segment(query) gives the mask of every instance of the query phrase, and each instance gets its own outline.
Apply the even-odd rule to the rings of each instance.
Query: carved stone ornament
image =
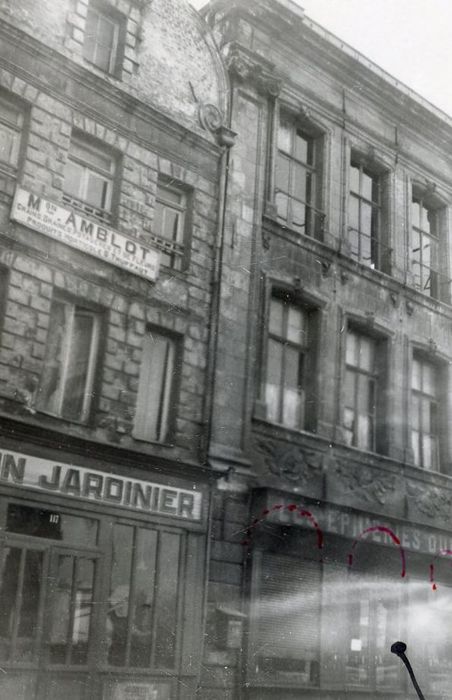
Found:
[[[305,485],[314,478],[319,476],[327,469],[333,468],[336,464],[335,457],[328,452],[318,452],[300,447],[283,441],[270,440],[258,440],[255,446],[258,452],[264,457],[264,461],[270,472],[274,475],[301,486]]]
[[[417,484],[407,483],[407,493],[410,498],[411,504],[414,509],[431,519],[438,519],[438,517],[445,520],[449,520],[451,514],[452,500],[452,496],[451,492],[433,486],[429,486],[425,484],[415,485]]]
[[[394,492],[396,487],[396,475],[384,474],[373,468],[360,465],[354,465],[349,462],[345,462],[337,466],[335,471],[336,475],[340,482],[341,486],[345,487],[344,491],[352,492],[354,498],[358,501],[364,501],[368,503],[377,503],[383,506],[386,502],[388,496]]]
[[[282,85],[282,79],[277,76],[270,70],[264,67],[247,56],[234,52],[227,58],[227,67],[231,75],[242,82],[248,81],[255,85],[259,93],[276,99],[280,93]]]
[[[220,110],[215,105],[207,103],[208,104],[200,104],[198,108],[198,114],[201,125],[205,130],[215,133],[223,124],[223,116]]]

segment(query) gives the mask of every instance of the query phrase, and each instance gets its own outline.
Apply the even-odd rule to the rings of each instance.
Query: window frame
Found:
[[[378,371],[376,359],[378,342],[376,338],[353,325],[348,325],[345,336],[345,349],[344,390],[342,410],[342,420],[343,430],[351,433],[351,442],[349,446],[355,447],[362,450],[375,452],[377,447],[378,392],[377,390],[378,378]],[[359,388],[362,380],[367,379],[367,386],[373,386],[372,391],[369,391],[369,397],[373,395],[373,410],[368,410],[366,414],[367,418],[370,419],[371,437],[366,446],[359,444],[359,429],[357,425],[357,419],[361,414],[359,410]],[[373,367],[372,370],[363,367],[359,364],[352,364],[347,360],[348,350],[348,341],[351,335],[356,337],[358,344],[358,354],[360,357],[361,351],[361,344],[363,339],[372,342]],[[348,406],[345,392],[345,388],[347,381],[347,375],[350,373],[353,377],[353,382],[354,386],[353,395],[353,406]],[[353,413],[353,425],[351,429],[346,428],[345,412],[348,410]]]
[[[414,188],[411,195],[410,210],[410,217],[411,221],[410,232],[410,265],[413,276],[413,286],[420,292],[435,299],[440,299],[439,286],[440,288],[439,279],[440,274],[439,265],[439,260],[441,247],[440,234],[440,218],[441,206],[436,206],[429,197],[419,193]],[[423,263],[423,256],[422,252],[424,247],[423,243],[424,239],[428,239],[432,248],[432,257],[434,261],[428,266]],[[423,228],[423,212],[427,211],[427,217],[432,216],[433,232]],[[413,210],[416,203],[419,209],[420,221],[415,223]],[[415,264],[419,266],[419,273],[420,283],[416,282]],[[419,248],[414,248],[415,235],[419,238]],[[414,253],[419,250],[419,262],[414,260]],[[427,278],[424,284],[423,270],[428,270]],[[430,286],[428,289],[426,284],[430,281]]]
[[[441,409],[444,403],[441,393],[441,365],[415,347],[412,354],[410,372],[410,446],[412,450],[414,465],[428,472],[441,472],[442,455],[441,426]],[[424,422],[424,400],[436,406],[433,417],[436,432],[430,433],[422,430]],[[431,466],[426,465],[423,446],[423,436],[428,436],[432,441],[435,447],[436,460],[432,460]],[[427,366],[434,371],[435,394],[430,394],[424,390],[424,370]],[[421,371],[420,375],[421,385],[419,389],[413,387],[414,373],[414,366],[416,362],[420,365]],[[419,402],[419,408],[417,416],[418,430],[414,428],[415,404],[416,397]],[[415,438],[414,433],[417,433],[417,450],[414,449],[413,442]],[[430,421],[433,415],[430,413]],[[416,454],[419,458],[417,461]]]
[[[176,398],[179,392],[181,370],[182,338],[164,328],[148,324],[143,339],[143,344],[141,354],[140,374],[139,374],[132,434],[133,439],[141,442],[163,444],[170,444],[174,434],[175,426],[175,417]],[[151,373],[152,357],[145,358],[146,351],[145,344],[147,339],[151,340],[152,334],[170,343],[172,358],[171,363],[165,369],[165,380],[159,387],[160,398],[164,392],[163,406],[160,400],[157,408],[158,418],[156,428],[156,436],[152,437],[145,432],[146,424],[146,418],[149,414],[149,405],[147,401],[151,393],[148,385],[146,389],[142,381],[142,372]],[[160,421],[162,412],[164,413],[164,422]],[[136,426],[141,421],[140,430]],[[147,360],[148,366],[143,369]],[[169,362],[167,357],[165,363]]]
[[[320,314],[319,307],[301,298],[292,291],[273,286],[270,291],[267,302],[268,306],[267,310],[265,342],[263,357],[262,388],[262,401],[265,408],[265,417],[267,421],[286,429],[315,432],[317,420],[317,411],[316,388],[317,379],[316,372],[316,349],[318,345]],[[271,340],[299,353],[299,373],[301,372],[302,383],[297,389],[300,400],[298,425],[294,426],[284,422],[284,392],[285,350],[283,350],[281,366],[281,380],[277,387],[280,394],[278,405],[278,419],[269,417],[269,405],[267,394],[270,353],[269,346]],[[287,331],[289,308],[292,307],[301,312],[308,339],[306,344],[297,343],[275,333],[270,330],[270,322],[271,306],[273,299],[283,303],[283,332]],[[311,405],[311,410],[307,411],[307,405]]]
[[[82,195],[77,197],[66,192],[63,185],[63,202],[90,217],[107,225],[111,225],[114,219],[116,199],[117,183],[119,172],[119,158],[114,152],[102,143],[92,139],[82,132],[74,131],[72,135],[65,168],[64,181],[66,177],[66,170],[70,163],[81,169],[81,176],[79,182],[79,191],[82,191]],[[103,178],[108,185],[108,192],[105,206],[97,206],[88,202],[86,198],[89,187],[89,174]],[[110,159],[110,171],[107,178],[107,171],[84,159],[79,154],[70,152],[73,145],[79,150],[92,153]]]
[[[86,425],[90,423],[96,402],[95,395],[99,393],[98,389],[100,381],[99,370],[103,348],[103,342],[105,322],[105,313],[103,309],[90,304],[79,298],[73,298],[57,292],[53,297],[49,313],[49,319],[52,314],[52,307],[55,302],[70,307],[69,340],[66,333],[63,337],[62,361],[63,367],[61,385],[56,389],[61,395],[58,399],[59,411],[49,410],[41,400],[41,392],[43,388],[44,364],[36,391],[35,406],[38,412],[72,423]],[[74,418],[63,415],[63,406],[67,390],[68,369],[71,361],[71,349],[74,325],[77,309],[81,311],[83,315],[88,314],[93,320],[88,357],[88,366],[85,383],[83,401],[79,418]],[[46,342],[46,357],[49,338],[49,330]]]
[[[188,261],[188,248],[189,232],[191,228],[191,212],[192,194],[191,190],[182,183],[173,179],[165,178],[160,175],[158,179],[156,192],[152,240],[162,253],[162,257],[166,256],[170,257],[171,264],[167,265],[161,259],[161,265],[173,270],[182,271],[187,267]],[[171,209],[179,214],[177,236],[172,240],[161,233],[157,230],[156,223],[157,210],[161,205],[164,220],[167,209]],[[181,198],[181,202],[177,203],[165,198],[164,194],[162,195],[161,190],[179,195]]]
[[[90,0],[86,19],[85,30],[85,37],[83,45],[83,58],[90,64],[106,75],[118,78],[121,76],[122,68],[124,57],[125,39],[127,30],[127,17],[113,7],[99,0]],[[95,61],[95,55],[98,49],[99,43],[95,38],[92,55],[87,55],[86,43],[87,41],[87,34],[90,29],[90,18],[95,14],[96,16],[96,38],[98,33],[99,21],[105,20],[114,26],[114,34],[113,41],[110,48],[111,54],[108,69],[104,68]]]
[[[20,168],[23,155],[24,145],[24,133],[28,125],[28,113],[27,106],[16,98],[14,95],[10,95],[2,90],[0,93],[0,125],[6,127],[7,130],[14,133],[14,143],[12,147],[14,151],[14,156],[13,160],[8,161],[0,159],[0,169],[8,173],[12,173],[17,174]],[[2,112],[2,104],[6,109],[15,111],[18,117],[17,123],[12,123]]]
[[[323,132],[311,124],[286,109],[280,109],[276,119],[274,131],[272,199],[274,203],[276,220],[281,224],[301,235],[318,240],[322,240],[325,214],[322,208],[323,158]],[[295,171],[297,166],[303,169],[307,182],[309,174],[311,191],[307,194],[307,184],[302,196],[297,194],[292,187],[295,181]],[[288,160],[288,177],[287,192],[277,185],[278,177],[278,161],[281,157]],[[295,142],[296,135],[307,143],[307,151],[312,153],[311,162],[308,154],[306,162],[297,157]],[[292,204],[294,200],[304,207],[305,212],[304,223],[300,226],[295,225],[292,213]],[[279,139],[283,123],[287,125],[290,130],[291,142],[290,152],[280,147]],[[279,214],[277,201],[279,192],[287,197],[287,218]]]
[[[349,166],[348,213],[349,224],[347,230],[350,249],[350,257],[360,263],[372,269],[380,270],[382,266],[381,235],[382,205],[382,173],[370,167],[352,150],[350,154]],[[369,206],[371,210],[371,228],[370,235],[361,230],[362,222],[362,212],[364,206]],[[358,229],[350,225],[351,205],[353,199],[358,203]],[[372,191],[370,201],[363,191],[363,179],[365,175],[372,180]],[[368,263],[362,255],[363,238],[369,238],[370,259]],[[352,190],[352,169],[357,169],[359,173],[359,192]],[[358,248],[357,255],[352,252],[351,232],[357,232]],[[378,194],[374,197],[374,188]]]

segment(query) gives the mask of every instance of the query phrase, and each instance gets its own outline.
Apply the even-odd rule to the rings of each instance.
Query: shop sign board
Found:
[[[16,187],[11,213],[12,219],[51,238],[150,280],[155,282],[158,276],[160,255],[157,251],[145,245],[140,241],[110,228],[99,221],[87,218],[73,210],[69,209],[20,187]]]
[[[368,533],[366,539],[370,542],[381,544],[392,545],[393,541],[390,535],[382,530],[388,528],[397,536],[403,549],[434,554],[441,550],[452,550],[452,539],[450,535],[409,523],[396,522],[384,516],[372,516],[345,509],[333,504],[323,503],[316,506],[309,506],[309,510],[322,532],[326,544],[330,533],[353,539],[358,538],[365,530],[382,526],[382,528]],[[296,497],[292,497],[269,490],[256,496],[254,510],[257,517],[264,510],[268,512],[262,520],[283,525],[295,525],[303,527],[312,527],[308,519],[299,517],[299,508],[306,505]]]
[[[115,700],[170,700],[171,685],[167,683],[154,682],[150,683],[147,682],[121,681],[115,683],[112,689],[108,689],[108,695],[104,696]]]
[[[202,515],[202,495],[200,491],[184,489],[108,473],[53,461],[11,451],[2,451],[0,455],[0,482],[20,487],[36,489],[42,492],[58,494],[75,498],[163,516],[171,517],[193,522],[200,522]]]

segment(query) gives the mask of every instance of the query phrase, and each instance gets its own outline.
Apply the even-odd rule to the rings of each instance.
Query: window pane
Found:
[[[91,621],[93,610],[93,595],[95,566],[93,561],[79,556],[76,560],[75,573],[75,579],[73,583],[73,598],[72,602],[73,608],[72,642],[71,659],[71,664],[86,664],[87,662],[89,641],[91,628]]]
[[[165,211],[164,222],[164,226],[161,232],[161,235],[171,240],[176,241],[180,240],[179,229],[180,229],[179,222],[181,213],[166,206]]]
[[[346,340],[346,363],[350,365],[357,366],[359,365],[358,358],[359,349],[358,340],[358,336],[354,333],[348,330]]]
[[[412,445],[414,464],[417,466],[421,466],[419,445],[420,435],[418,431],[412,429]]]
[[[105,171],[106,174],[111,174],[114,169],[114,160],[110,154],[102,152],[101,149],[89,144],[76,137],[71,141],[70,150],[70,156],[92,166],[96,169]]]
[[[291,341],[303,346],[306,346],[307,342],[306,331],[306,321],[304,313],[298,308],[293,305],[288,305],[287,322],[287,338]]]
[[[310,142],[311,140],[306,137],[300,132],[297,131],[295,138],[295,148],[294,155],[296,159],[304,163],[312,164],[313,149],[310,146]]]
[[[61,407],[65,353],[71,315],[70,308],[62,302],[56,300],[52,301],[46,348],[46,358],[38,394],[38,407],[51,413],[59,414]]]
[[[170,188],[165,187],[159,184],[157,188],[157,196],[156,194],[158,200],[164,200],[165,203],[172,203],[180,205],[183,203],[184,194],[183,193]]]
[[[111,183],[103,177],[92,172],[87,172],[86,175],[87,190],[83,198],[86,202],[97,208],[104,209],[110,209],[110,195]]]
[[[10,165],[17,165],[18,155],[18,146],[20,133],[10,128],[4,124],[0,123],[0,161],[1,161]]]
[[[374,181],[372,177],[367,174],[363,170],[362,174],[361,185],[361,195],[369,201],[372,201],[373,187],[373,183]]]
[[[420,228],[421,226],[421,210],[419,202],[413,200],[412,204],[411,215],[412,219],[412,223],[416,228]]]
[[[152,621],[155,610],[154,592],[155,586],[157,541],[157,532],[140,528],[137,532],[135,579],[135,603],[133,617],[134,621],[132,631],[130,665],[149,668],[151,657],[152,635]]]
[[[267,415],[268,419],[278,422],[280,419],[279,411],[282,383],[282,366],[283,348],[282,344],[270,338],[268,341],[268,349],[265,396],[267,411]]]
[[[375,344],[373,340],[362,335],[360,336],[359,351],[359,364],[361,368],[366,370],[372,372],[374,368],[374,358]]]
[[[423,363],[422,367],[423,373],[423,383],[422,387],[424,392],[429,394],[435,397],[436,391],[436,368],[432,365],[427,363]]]
[[[108,663],[115,666],[125,665],[125,653],[126,647],[131,573],[133,546],[133,528],[125,525],[114,525],[109,607],[107,617],[107,639],[109,644],[108,655]]]
[[[83,167],[69,159],[66,163],[64,171],[64,192],[70,196],[79,199],[83,199]]]
[[[155,633],[156,637],[155,658],[155,664],[157,668],[174,668],[176,657],[178,606],[179,565],[180,553],[180,535],[161,532],[160,537],[158,572],[158,580],[156,594],[155,617]]]
[[[106,73],[111,72],[112,52],[112,48],[108,45],[101,44],[98,40],[95,48],[95,52],[93,61],[98,68]]]
[[[72,331],[70,342],[70,350],[67,362],[66,377],[62,414],[66,418],[70,420],[80,420],[84,418],[89,401],[88,396],[91,392],[90,372],[93,359],[93,346],[96,340],[95,336],[94,315],[84,311],[75,309]]]
[[[142,360],[135,418],[134,436],[139,439],[164,441],[167,437],[168,427],[168,416],[175,357],[175,346],[172,340],[151,330],[144,339],[142,355]]]
[[[283,326],[284,306],[284,302],[279,299],[272,298],[270,303],[269,326],[269,330],[271,334],[277,335],[281,337],[283,336]]]
[[[278,131],[278,148],[283,151],[287,153],[291,154],[292,132],[292,126],[288,121],[281,120]]]
[[[305,202],[307,201],[307,173],[306,169],[302,166],[294,162],[293,167],[293,177],[291,189],[291,194]]]
[[[285,347],[285,355],[283,409],[283,423],[290,427],[298,427],[302,426],[302,378],[302,365],[303,357],[296,349]]]
[[[354,407],[355,403],[355,392],[357,375],[354,371],[346,370],[345,374],[344,389],[344,401],[346,406],[350,407]]]
[[[360,229],[362,233],[369,237],[371,236],[372,232],[372,206],[364,202],[361,202],[361,214]]]
[[[413,393],[412,399],[411,416],[411,420],[412,426],[414,430],[420,430],[421,426],[420,416],[421,406],[421,400],[419,396]]]
[[[4,547],[2,554],[0,569],[1,578],[0,587],[0,659],[4,660],[29,661],[33,658],[34,641],[39,631],[38,626],[39,604],[43,571],[43,552],[21,549],[14,547]],[[13,649],[9,648],[12,642]]]
[[[279,192],[275,195],[275,200],[277,211],[277,216],[285,221],[289,220],[288,219],[288,204],[289,200],[286,194]]]
[[[355,193],[359,195],[360,193],[360,170],[358,166],[352,165],[350,167],[350,190]]]
[[[431,235],[438,235],[437,228],[437,219],[438,221],[437,211],[429,209],[425,211],[425,216],[427,224],[426,230],[431,233]]]
[[[303,229],[303,234],[305,229],[306,219],[306,208],[304,204],[292,198],[291,203],[291,224],[294,228],[298,228]]]
[[[373,447],[372,425],[371,420],[368,415],[358,414],[358,420],[356,442],[357,446],[363,449],[372,449]]]
[[[354,229],[359,230],[359,199],[351,195],[349,202],[349,226]]]
[[[289,189],[289,177],[290,159],[280,154],[278,154],[276,159],[275,176],[275,183],[276,189],[281,190],[284,192],[288,193]]]
[[[422,261],[423,265],[429,269],[431,268],[431,239],[424,235],[421,240],[422,240]]]

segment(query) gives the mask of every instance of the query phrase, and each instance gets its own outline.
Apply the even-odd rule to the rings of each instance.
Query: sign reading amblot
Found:
[[[25,455],[10,451],[0,452],[0,482],[68,496],[151,513],[193,521],[199,521],[201,517],[202,493],[120,476],[66,464],[56,463],[37,457]]]
[[[14,198],[11,214],[12,219],[52,238],[91,255],[153,281],[157,280],[160,256],[158,252],[144,245],[139,241],[105,226],[101,223],[88,219],[73,211],[17,186]]]

